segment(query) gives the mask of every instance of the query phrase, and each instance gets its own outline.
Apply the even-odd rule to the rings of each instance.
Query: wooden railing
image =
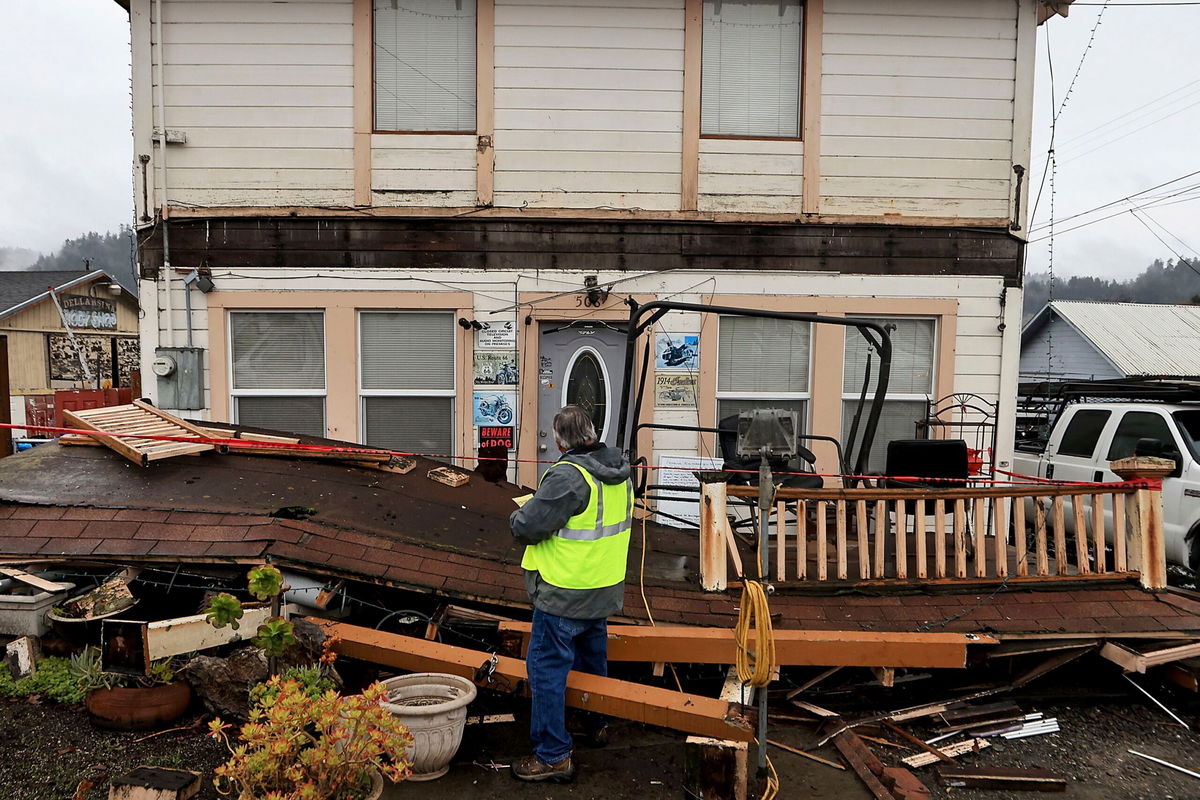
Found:
[[[957,489],[778,489],[766,528],[770,541],[770,579],[776,583],[957,581],[1054,580],[1137,575],[1144,586],[1158,589],[1165,585],[1160,482],[1151,478],[1107,484],[1063,485],[1044,483]],[[728,582],[730,560],[736,574],[757,575],[750,549],[740,554],[725,511],[737,505],[731,498],[758,498],[757,487],[704,484],[701,497],[701,578],[704,589],[721,590]]]

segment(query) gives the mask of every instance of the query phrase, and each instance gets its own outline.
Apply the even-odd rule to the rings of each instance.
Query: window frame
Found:
[[[798,80],[797,135],[793,137],[782,136],[709,134],[703,132],[703,72],[702,67],[697,95],[699,139],[704,140],[804,142],[806,85],[809,57],[808,50],[810,43],[807,33],[812,22],[810,18],[810,9],[811,5],[809,0],[799,0],[801,6],[800,13],[800,41],[801,45]],[[704,40],[704,8],[705,0],[696,0],[700,6],[701,19],[699,28],[700,52],[700,60],[703,64]]]
[[[325,308],[277,308],[273,309],[246,307],[244,308],[225,308],[227,338],[226,369],[229,404],[229,418],[233,424],[240,424],[240,405],[237,398],[245,397],[322,397],[322,437],[327,436],[329,430],[328,407],[329,382],[328,377],[328,357],[327,315]],[[293,314],[298,313],[320,315],[322,323],[322,389],[237,389],[234,373],[234,316],[238,314]]]
[[[474,72],[476,84],[475,111],[475,122],[472,130],[398,130],[380,129],[377,123],[376,52],[376,14],[374,0],[370,0],[370,93],[371,133],[389,135],[450,135],[477,136],[479,131],[479,112],[480,102],[478,94],[479,68],[480,23],[479,4],[483,0],[476,0],[476,7],[474,33],[475,51],[476,55]]]
[[[940,376],[940,365],[939,360],[942,330],[942,317],[935,315],[915,315],[893,314],[861,313],[853,316],[878,322],[899,320],[916,321],[931,321],[933,325],[929,384],[926,393],[916,393],[910,392],[894,393],[889,389],[885,394],[882,404],[885,409],[889,402],[921,402],[926,404],[926,409],[935,396]],[[846,391],[845,384],[847,345],[850,335],[860,335],[855,328],[844,328],[842,355],[843,385],[839,400],[842,410],[842,429],[846,429],[847,421],[845,412],[847,401],[857,402],[860,396],[861,390],[853,393]],[[873,393],[869,391],[865,402],[872,403]],[[881,409],[880,416],[885,412]],[[917,433],[914,429],[914,439]]]
[[[1100,444],[1103,440],[1105,431],[1114,419],[1112,409],[1094,408],[1082,408],[1075,411],[1067,422],[1062,434],[1059,438],[1055,448],[1054,456],[1083,459],[1090,461],[1096,459]],[[1095,438],[1091,445],[1090,451],[1084,454],[1074,451],[1064,451],[1063,447],[1076,424],[1083,424],[1082,420],[1093,415],[1099,420]]]
[[[460,360],[463,356],[456,331],[455,309],[414,307],[410,308],[359,308],[355,310],[356,362],[358,418],[358,441],[366,443],[367,421],[366,399],[374,397],[450,398],[450,452],[444,455],[455,456],[459,454],[459,423],[458,379]],[[363,385],[363,353],[362,320],[365,314],[430,314],[447,314],[450,321],[450,332],[453,354],[450,372],[450,389],[366,389]]]
[[[814,326],[813,322],[802,322],[808,329],[808,358],[806,382],[807,390],[803,392],[740,392],[715,388],[713,410],[715,418],[712,422],[714,427],[719,426],[721,418],[721,400],[753,401],[758,400],[802,401],[804,410],[801,421],[801,433],[809,433],[812,428],[811,421],[813,410],[813,352]],[[720,387],[720,330],[721,320],[727,317],[741,319],[752,318],[717,314],[717,329],[714,338],[714,377],[716,387]]]

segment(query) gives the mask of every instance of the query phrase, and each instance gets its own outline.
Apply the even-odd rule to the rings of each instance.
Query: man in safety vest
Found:
[[[562,458],[547,470],[535,495],[509,518],[515,540],[527,545],[521,562],[534,611],[526,668],[532,695],[531,739],[534,754],[512,764],[512,774],[519,780],[565,782],[574,778],[573,743],[565,722],[565,695],[567,674],[571,669],[607,676],[607,617],[621,612],[633,506],[630,466],[621,452],[598,441],[590,416],[577,406],[566,406],[556,415],[552,427]],[[588,717],[591,740],[600,745],[607,739],[602,719]]]

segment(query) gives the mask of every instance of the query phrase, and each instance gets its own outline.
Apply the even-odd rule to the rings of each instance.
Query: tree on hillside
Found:
[[[1191,262],[1157,259],[1135,278],[1122,281],[1108,280],[1087,276],[1075,276],[1055,281],[1053,296],[1057,300],[1183,304],[1194,303],[1200,294],[1200,260]],[[1050,298],[1050,279],[1048,273],[1028,274],[1025,281],[1024,312],[1026,319],[1042,308]]]
[[[65,241],[55,254],[40,256],[31,268],[38,270],[81,270],[88,266],[92,269],[102,269],[112,275],[129,281],[133,279],[134,271],[132,252],[133,234],[131,227],[122,225],[118,233],[107,232],[102,234],[93,231]]]

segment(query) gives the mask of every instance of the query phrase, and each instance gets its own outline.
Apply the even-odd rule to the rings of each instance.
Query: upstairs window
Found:
[[[869,320],[882,326],[889,332],[892,346],[892,359],[888,387],[868,461],[868,470],[881,473],[886,467],[887,442],[918,438],[916,424],[926,417],[934,386],[935,322],[931,319],[891,318]],[[842,440],[846,445],[852,427],[869,359],[870,363],[870,378],[854,442],[855,452],[861,442],[877,382],[879,371],[879,360],[876,351],[855,328],[846,328],[843,381]]]
[[[798,0],[704,0],[701,94],[701,134],[707,136],[785,138],[799,138],[803,20],[803,4]]]
[[[476,0],[374,0],[374,67],[375,129],[381,131],[414,132],[473,132],[476,128]]]

